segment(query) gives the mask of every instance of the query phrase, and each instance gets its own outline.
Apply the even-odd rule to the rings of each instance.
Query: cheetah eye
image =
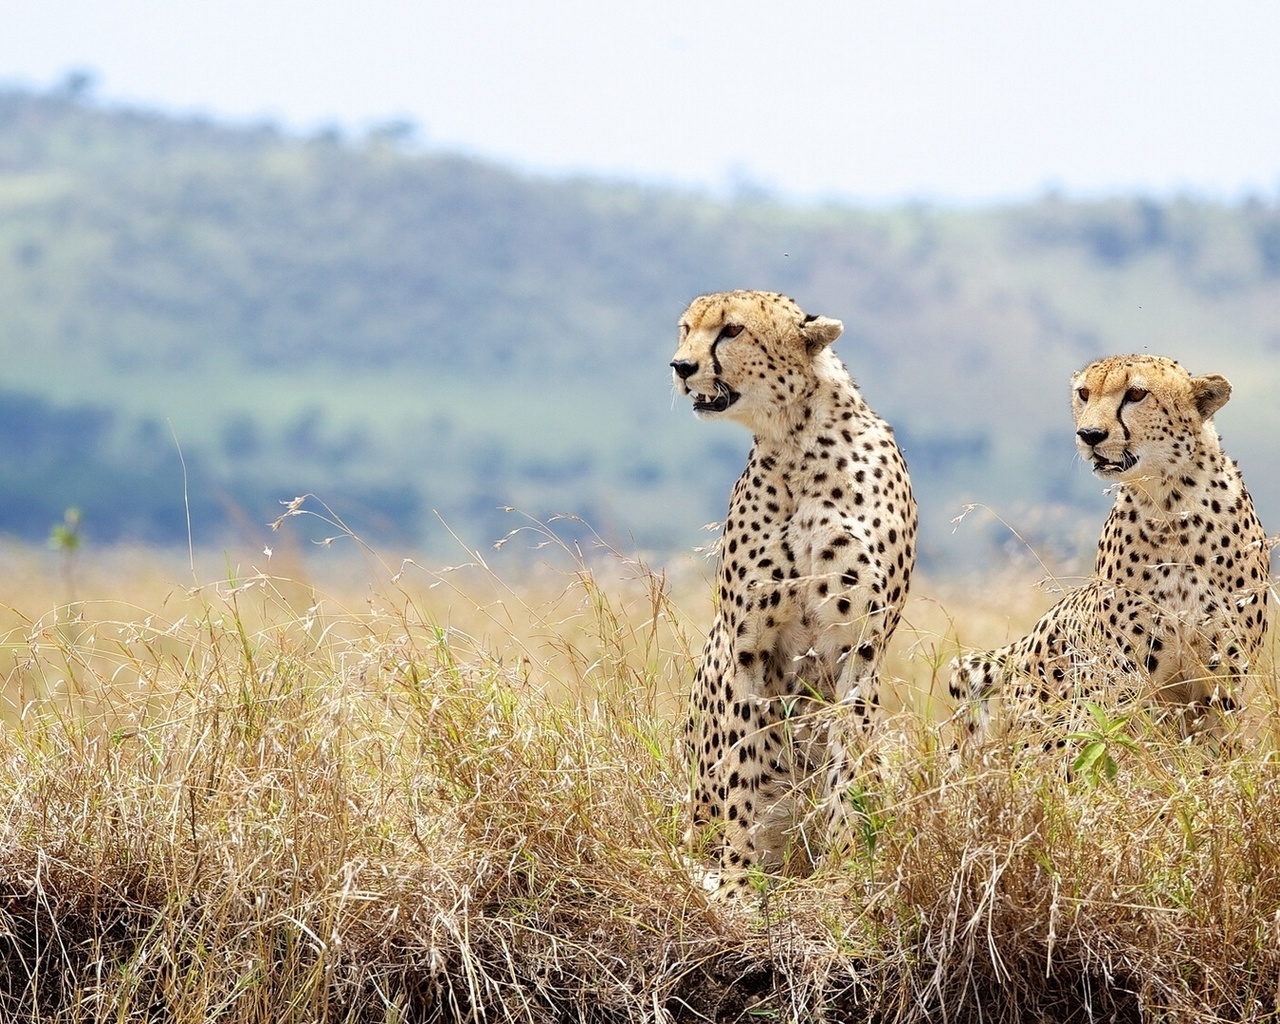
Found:
[[[1090,395],[1090,390],[1086,387],[1077,388],[1076,395],[1081,402],[1087,402]]]
[[[719,333],[719,338],[733,338],[738,336],[744,329],[742,325],[730,324],[726,324]]]
[[[1129,403],[1137,403],[1142,401],[1150,393],[1145,389],[1137,387],[1130,387],[1125,394],[1125,401]]]

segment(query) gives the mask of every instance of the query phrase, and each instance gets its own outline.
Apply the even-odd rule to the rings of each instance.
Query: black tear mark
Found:
[[[1128,390],[1122,396],[1119,404],[1117,408],[1117,419],[1123,432],[1123,436],[1126,441],[1130,439],[1131,433],[1126,423],[1122,414],[1126,405],[1130,404],[1128,397]]]

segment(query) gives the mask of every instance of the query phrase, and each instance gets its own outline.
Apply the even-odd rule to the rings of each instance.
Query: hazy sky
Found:
[[[98,99],[241,119],[271,118],[300,131],[335,122],[355,131],[395,116],[417,121],[429,146],[470,151],[536,170],[569,170],[713,187],[749,182],[797,197],[837,195],[861,201],[1021,199],[1054,186],[1074,195],[1137,189],[1165,194],[1182,188],[1217,196],[1280,193],[1280,0],[854,0],[819,2],[665,0],[529,2],[448,0],[0,0],[0,81],[48,87],[74,68],[96,72]]]

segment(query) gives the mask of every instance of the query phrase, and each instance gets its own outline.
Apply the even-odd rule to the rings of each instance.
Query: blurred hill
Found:
[[[295,495],[315,492],[368,539],[434,553],[454,545],[442,521],[476,547],[519,525],[504,506],[535,516],[574,512],[615,543],[667,554],[707,542],[700,525],[719,518],[750,441],[739,427],[698,423],[671,392],[668,367],[677,316],[694,294],[735,287],[775,288],[846,324],[838,350],[873,406],[897,426],[923,507],[925,564],[942,573],[1016,542],[1005,525],[976,513],[952,532],[966,502],[990,506],[1042,553],[1090,546],[1109,501],[1074,458],[1065,379],[1095,356],[1146,349],[1179,358],[1194,372],[1225,372],[1237,391],[1217,420],[1272,530],[1280,530],[1280,468],[1271,454],[1280,426],[1280,208],[1272,198],[1230,206],[1195,200],[1043,201],[1001,209],[797,207],[747,193],[733,200],[594,180],[547,180],[408,144],[402,125],[350,140],[330,132],[311,138],[97,105],[78,95],[5,92],[0,105],[0,533],[42,539],[70,504],[81,507],[90,539],[186,542],[188,503],[197,544],[260,529]]]

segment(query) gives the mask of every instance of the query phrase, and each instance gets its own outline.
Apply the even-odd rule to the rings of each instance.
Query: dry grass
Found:
[[[3,650],[7,723],[0,735],[0,782],[8,796],[0,831],[0,1020],[61,1022],[553,1020],[1212,1021],[1268,1018],[1280,1011],[1280,787],[1270,684],[1259,686],[1244,749],[1226,759],[1130,730],[1099,733],[1118,772],[1068,775],[1038,751],[994,750],[967,767],[952,763],[940,732],[942,676],[955,636],[999,632],[998,593],[953,621],[953,600],[914,599],[892,663],[903,705],[884,741],[883,788],[854,850],[809,878],[764,886],[751,907],[709,900],[677,850],[682,779],[673,759],[674,721],[700,633],[710,605],[698,572],[676,582],[612,557],[592,567],[553,545],[551,569],[516,589],[479,564],[443,573],[368,562],[341,585],[272,562],[197,586],[187,568],[127,557],[76,580],[79,602],[64,604],[57,577],[43,590],[39,559],[10,556]]]

